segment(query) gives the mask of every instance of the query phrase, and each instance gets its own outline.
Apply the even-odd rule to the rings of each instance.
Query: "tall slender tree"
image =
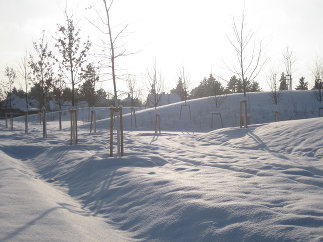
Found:
[[[152,103],[155,109],[155,111],[160,102],[162,96],[161,93],[163,89],[163,81],[162,76],[160,72],[158,72],[157,68],[156,61],[154,61],[154,64],[151,70],[149,71],[148,72],[148,86],[150,93],[148,97],[147,103]]]
[[[309,82],[305,81],[305,77],[301,77],[299,81],[299,83],[297,87],[294,89],[299,90],[308,90],[308,83]]]
[[[57,40],[56,46],[60,54],[60,58],[57,60],[60,64],[60,69],[64,70],[63,72],[69,80],[72,86],[72,106],[75,107],[75,99],[76,87],[81,83],[82,79],[80,77],[82,70],[82,68],[86,60],[87,55],[91,45],[89,38],[86,42],[81,42],[80,29],[74,23],[73,16],[68,15],[67,11],[65,11],[65,24],[58,24],[58,31],[57,36],[56,42]]]
[[[8,82],[8,86],[9,90],[8,92],[9,102],[9,106],[11,110],[12,108],[12,89],[14,82],[16,78],[16,72],[12,67],[8,67],[8,65],[5,70],[5,76],[6,76],[8,80],[7,84]]]
[[[314,92],[313,93],[314,98],[320,102],[323,100],[323,84],[322,80],[323,76],[323,67],[322,60],[318,58],[317,59],[315,62],[315,63],[314,67],[312,71],[315,79],[313,88],[312,88]]]
[[[25,95],[26,109],[28,112],[29,107],[28,92],[28,88],[30,84],[31,78],[30,73],[30,68],[28,62],[28,56],[26,52],[26,55],[23,57],[22,58],[19,64],[19,73],[24,82],[25,90]]]
[[[30,55],[29,66],[31,67],[32,73],[31,77],[34,83],[39,83],[40,88],[40,92],[39,108],[46,108],[48,95],[53,83],[54,69],[53,71],[54,65],[52,52],[48,49],[48,43],[45,39],[45,31],[43,31],[42,36],[37,44],[37,42],[33,42],[35,52],[35,56]]]
[[[234,19],[232,28],[233,30],[233,38],[228,38],[236,56],[237,64],[231,67],[228,67],[231,72],[239,78],[242,82],[243,92],[245,97],[247,91],[248,83],[252,83],[259,74],[265,64],[267,60],[263,58],[263,52],[262,41],[256,41],[254,32],[246,29],[245,13],[243,11],[242,17],[239,23]]]
[[[286,82],[288,89],[288,90],[292,90],[292,72],[293,66],[295,62],[295,59],[292,50],[290,50],[288,46],[287,46],[285,50],[282,55],[283,56],[283,60],[285,68],[285,74]],[[287,82],[287,78],[288,80],[290,82]]]

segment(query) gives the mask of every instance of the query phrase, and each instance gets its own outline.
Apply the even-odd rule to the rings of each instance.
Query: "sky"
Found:
[[[303,75],[312,87],[313,80],[312,69],[317,58],[323,58],[323,33],[321,29],[323,22],[321,11],[323,7],[323,1],[317,0],[247,0],[243,1],[237,0],[220,1],[216,0],[203,0],[199,1],[187,0],[118,0],[113,3],[111,18],[114,33],[127,24],[127,35],[120,41],[131,55],[118,60],[118,73],[122,77],[117,86],[119,90],[126,90],[125,74],[134,75],[138,88],[147,91],[147,72],[152,68],[154,61],[164,81],[164,91],[166,92],[175,87],[178,80],[179,69],[183,66],[188,77],[189,90],[196,87],[204,77],[208,77],[211,74],[222,77],[223,86],[232,75],[227,68],[236,65],[236,58],[228,39],[232,37],[233,32],[232,28],[233,18],[239,20],[244,9],[246,17],[246,29],[254,32],[256,40],[261,40],[264,47],[264,58],[269,59],[257,79],[263,90],[269,90],[268,81],[269,74],[273,69],[279,77],[284,68],[282,54],[287,46],[292,50],[295,61],[292,69],[294,85]],[[4,71],[6,66],[17,67],[21,59],[27,52],[33,54],[32,41],[38,41],[43,29],[52,49],[55,44],[52,37],[57,33],[57,23],[64,24],[64,10],[66,6],[69,13],[73,13],[80,29],[84,41],[88,36],[93,43],[92,53],[99,53],[102,34],[90,22],[101,25],[94,8],[100,12],[103,7],[101,0],[0,0],[0,80],[5,81]],[[113,90],[111,81],[102,75],[102,82],[98,85],[108,91]],[[98,62],[97,58],[93,57],[93,61]]]

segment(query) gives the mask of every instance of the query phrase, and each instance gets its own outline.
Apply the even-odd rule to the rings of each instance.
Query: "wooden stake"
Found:
[[[244,125],[246,129],[248,125],[247,121],[248,123],[247,118],[247,101],[245,100],[241,100],[240,103],[240,127],[241,129],[244,123]],[[244,104],[244,117],[243,116],[242,112],[243,106],[242,104]],[[244,119],[243,121],[243,117]]]
[[[11,111],[10,116],[10,129],[13,130],[13,114]]]
[[[279,112],[277,111],[275,111],[275,121],[278,122],[279,120]]]
[[[321,117],[323,116],[322,114],[321,116],[321,110],[323,110],[323,107],[320,107],[318,113],[320,118]]]
[[[155,121],[155,133],[157,133],[157,131],[159,131],[159,133],[161,133],[160,124],[160,114],[156,114]],[[157,123],[158,125],[158,130],[157,129]]]
[[[110,110],[110,157],[113,157],[113,135],[114,117],[114,113],[118,113],[118,114],[120,118],[119,121],[120,121],[119,125],[120,123],[120,146],[121,150],[120,155],[123,156],[124,156],[124,147],[123,140],[124,142],[123,133],[123,126],[122,111],[122,107],[118,107],[118,108],[111,107]]]
[[[26,110],[25,115],[25,120],[24,118],[25,124],[25,133],[28,133],[28,113]]]
[[[137,128],[136,119],[135,108],[133,107],[131,107],[130,111],[131,109],[131,128],[133,128],[133,119],[134,117],[135,128]]]
[[[95,110],[91,110],[91,114],[90,129],[90,133],[92,133],[92,128],[94,131],[95,134],[96,132],[96,112]]]
[[[9,114],[5,113],[5,127],[8,128],[8,115]]]
[[[47,138],[47,134],[46,119],[46,111],[44,107],[42,110],[42,115],[43,129],[43,138]]]
[[[120,143],[121,147],[121,156],[124,156],[124,152],[123,137],[123,126],[122,111],[122,107],[119,107],[120,120],[120,124],[121,140],[121,145]]]
[[[110,108],[110,157],[113,157],[113,133],[114,117],[114,108]]]
[[[214,124],[214,116],[217,115],[220,117],[221,125],[222,129],[223,127],[223,122],[222,118],[221,113],[217,112],[213,112],[212,114],[211,112],[211,129],[215,128],[214,127],[213,122]]]
[[[191,112],[190,105],[188,104],[181,104],[181,106],[179,120],[181,120],[182,112],[183,105],[185,108],[187,106],[189,110],[190,121],[191,119]]]
[[[62,130],[62,120],[61,122],[62,116],[62,111],[59,111],[59,130]]]
[[[70,141],[71,146],[73,143],[78,144],[78,137],[77,120],[77,110],[75,109],[71,109],[70,112],[70,124],[71,126]]]

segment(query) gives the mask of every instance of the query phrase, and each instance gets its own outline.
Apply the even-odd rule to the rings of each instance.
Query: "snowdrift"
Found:
[[[50,198],[50,202],[41,200],[34,204],[29,203],[33,213],[28,214],[22,209],[15,213],[16,219],[25,216],[30,219],[15,223],[14,218],[9,226],[5,224],[11,211],[15,211],[9,200],[1,200],[2,211],[0,222],[0,238],[20,239],[37,238],[30,226],[23,226],[41,214],[42,210],[36,210],[33,206],[50,209],[67,196],[64,207],[76,207],[80,216],[91,216],[91,226],[103,218],[108,228],[115,232],[106,240],[122,239],[128,241],[137,239],[141,241],[260,241],[323,240],[323,125],[322,118],[299,119],[317,116],[319,104],[306,92],[295,92],[301,96],[287,92],[287,96],[281,99],[281,119],[289,119],[290,115],[297,120],[268,123],[267,117],[274,119],[275,106],[266,106],[268,100],[265,94],[249,95],[250,123],[254,123],[247,130],[227,125],[238,126],[233,118],[238,109],[241,96],[236,95],[226,98],[220,108],[227,126],[223,129],[211,130],[204,127],[204,120],[214,108],[211,97],[191,101],[192,121],[180,120],[175,114],[179,115],[180,103],[158,108],[158,112],[169,119],[163,120],[162,133],[156,136],[152,130],[149,118],[154,115],[154,110],[137,111],[138,130],[130,130],[129,125],[125,133],[125,155],[122,159],[108,157],[108,119],[98,120],[98,132],[90,134],[86,120],[80,127],[79,145],[68,146],[68,126],[63,131],[57,131],[56,122],[49,122],[49,134],[47,139],[41,139],[40,125],[35,123],[30,133],[25,134],[18,124],[14,132],[6,130],[1,122],[0,150],[1,154],[0,164],[5,169],[2,174],[16,168],[17,164],[24,164],[18,168],[25,173],[34,175],[42,183],[46,185],[51,196],[42,189],[35,189],[45,196]],[[16,193],[17,184],[8,185],[9,179],[7,175],[0,179],[0,191]],[[289,96],[295,98],[295,104],[283,105],[283,100]],[[57,220],[46,220],[47,231],[56,231],[49,229]],[[64,218],[66,224],[72,224],[76,221],[67,215]],[[66,238],[73,240],[73,232],[66,231]],[[61,214],[52,214],[53,218],[57,219]],[[197,132],[200,128],[211,132]],[[82,238],[91,237],[91,231]],[[27,194],[22,194],[22,199],[27,199]],[[236,106],[224,105],[233,102]],[[104,231],[102,223],[98,229]],[[125,116],[125,123],[130,120]],[[41,225],[35,222],[36,228]],[[92,238],[101,240],[98,236]]]

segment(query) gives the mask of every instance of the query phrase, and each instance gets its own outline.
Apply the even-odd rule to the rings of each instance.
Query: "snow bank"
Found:
[[[31,132],[25,135],[18,123],[15,132],[6,131],[1,123],[0,151],[5,153],[0,160],[6,160],[4,167],[11,169],[12,161],[24,164],[23,171],[30,171],[47,185],[56,191],[52,197],[40,186],[39,193],[58,203],[63,196],[72,199],[68,204],[73,204],[79,210],[89,212],[95,221],[89,222],[93,224],[102,218],[115,232],[110,238],[138,239],[142,241],[251,241],[306,241],[323,239],[323,125],[322,118],[314,118],[250,125],[248,129],[241,129],[237,127],[228,127],[203,133],[196,131],[200,129],[206,130],[203,121],[214,108],[211,97],[191,101],[192,121],[178,119],[180,103],[158,108],[158,112],[164,117],[162,134],[156,136],[151,128],[154,110],[143,110],[137,112],[138,129],[134,131],[125,130],[125,156],[121,159],[108,157],[109,132],[108,119],[99,120],[97,133],[90,135],[87,122],[79,126],[79,145],[72,146],[68,145],[69,136],[68,127],[61,131],[57,131],[56,122],[49,122],[48,139],[41,139],[40,124],[32,124]],[[306,92],[287,93],[281,100],[281,119],[311,117],[317,116],[318,103]],[[274,119],[275,106],[267,106],[268,94],[249,95],[249,112],[251,122],[269,122],[268,118]],[[224,121],[236,126],[234,115],[238,112],[240,95],[233,95],[226,98],[220,108]],[[9,178],[0,178],[0,192],[14,191],[19,184],[9,185]],[[12,211],[7,199],[2,204],[3,211]],[[42,211],[46,211],[48,201],[41,201]],[[2,230],[0,238],[7,238],[9,234]],[[283,100],[291,100],[286,97],[295,98],[295,105]],[[5,213],[0,221],[6,221],[10,213]],[[76,221],[64,214],[67,223]],[[23,227],[17,222],[11,220],[12,226]],[[22,224],[27,224],[31,215],[29,213]],[[125,124],[128,128],[129,117],[125,116]],[[22,194],[22,200],[26,199],[27,194]],[[62,216],[53,214],[54,219]]]

